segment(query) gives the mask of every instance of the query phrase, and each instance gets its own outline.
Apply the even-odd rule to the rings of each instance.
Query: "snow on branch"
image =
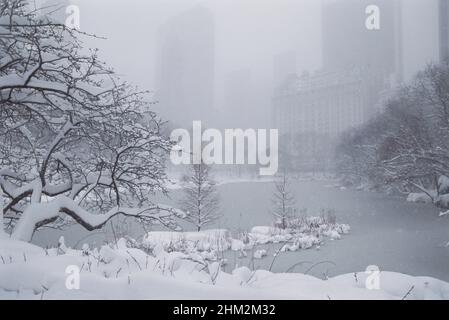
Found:
[[[12,238],[24,241],[30,241],[33,234],[37,227],[44,222],[55,220],[62,214],[66,214],[72,218],[79,224],[89,231],[100,229],[112,218],[119,215],[136,218],[143,222],[158,223],[168,227],[177,228],[176,224],[172,221],[173,217],[183,218],[185,215],[183,211],[164,205],[155,205],[139,208],[135,208],[115,207],[103,214],[93,214],[84,209],[71,199],[64,196],[60,196],[48,203],[37,203],[29,206],[16,226],[12,234]]]
[[[145,223],[154,222],[174,227],[168,216],[175,216],[179,212],[152,204],[148,197],[158,191],[165,193],[166,162],[172,142],[162,133],[164,122],[148,109],[152,103],[146,100],[145,91],[140,90],[120,80],[108,66],[99,59],[97,49],[86,50],[82,37],[88,36],[38,16],[34,11],[28,11],[27,0],[12,0],[0,5],[0,186],[3,196],[2,217],[8,232],[26,240],[38,228],[52,223],[62,214],[68,215],[88,230],[100,228],[107,220],[117,215],[133,216]],[[92,215],[88,213],[107,212],[101,215]],[[145,209],[130,209],[134,206]]]

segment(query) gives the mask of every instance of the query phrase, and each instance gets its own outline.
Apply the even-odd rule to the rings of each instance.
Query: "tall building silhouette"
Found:
[[[198,5],[167,21],[160,29],[156,66],[157,98],[159,102],[162,114],[170,119],[176,124],[185,125],[191,124],[193,120],[207,121],[214,106],[214,61],[215,57],[214,34],[214,21],[213,14],[205,7]]]
[[[449,0],[439,0],[439,53],[440,61],[449,58]]]
[[[323,60],[322,69],[312,74],[306,73],[299,77],[293,77],[276,91],[273,101],[277,125],[281,133],[293,139],[297,135],[310,133],[335,137],[348,129],[362,125],[379,111],[379,100],[387,95],[402,79],[401,8],[399,0],[333,0],[324,4],[322,11],[322,54]],[[365,8],[370,5],[377,5],[380,11],[380,30],[369,30],[365,24],[367,17]]]
[[[322,37],[323,69],[330,71],[352,68],[358,68],[373,69],[381,72],[387,76],[400,70],[399,61],[401,37],[400,20],[400,2],[396,0],[334,0],[324,5],[322,16]],[[367,18],[365,10],[370,4],[379,7],[380,30],[370,30],[364,25]]]

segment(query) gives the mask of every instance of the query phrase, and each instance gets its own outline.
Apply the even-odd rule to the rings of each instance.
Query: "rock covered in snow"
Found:
[[[253,257],[256,259],[261,259],[265,256],[267,255],[267,251],[264,249],[259,249],[254,252]]]
[[[438,189],[440,194],[442,195],[449,194],[449,179],[447,176],[441,175],[438,180]]]
[[[420,203],[432,203],[433,200],[432,199],[428,194],[424,193],[409,193],[406,200],[409,202]],[[436,197],[436,194],[435,195]]]

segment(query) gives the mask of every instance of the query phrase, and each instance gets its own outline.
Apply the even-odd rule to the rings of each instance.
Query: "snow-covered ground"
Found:
[[[449,299],[449,283],[428,277],[413,277],[399,273],[387,272],[374,273],[356,272],[323,280],[307,275],[295,273],[273,273],[261,270],[253,271],[245,267],[238,268],[229,273],[221,271],[218,263],[205,263],[201,259],[177,252],[168,253],[160,247],[151,256],[141,250],[127,247],[126,241],[121,238],[116,247],[104,246],[99,249],[92,249],[84,246],[83,250],[74,250],[67,248],[62,241],[59,248],[44,249],[27,243],[9,240],[0,240],[0,254],[2,261],[0,265],[0,299]]]

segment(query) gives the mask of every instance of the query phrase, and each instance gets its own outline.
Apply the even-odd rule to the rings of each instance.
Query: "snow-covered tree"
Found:
[[[439,186],[439,181],[449,174],[449,60],[440,64],[427,66],[423,71],[418,73],[411,83],[397,91],[385,105],[385,110],[363,126],[346,134],[337,150],[337,170],[344,175],[354,175],[367,182],[372,186],[379,188],[389,188],[394,187],[403,192],[418,192],[427,194],[434,203],[439,206],[446,206],[447,201],[443,201]]]
[[[175,227],[173,215],[182,215],[181,211],[152,203],[147,197],[157,190],[164,192],[165,168],[165,157],[172,144],[161,133],[162,121],[148,108],[151,103],[146,102],[144,93],[122,81],[98,57],[97,51],[83,48],[83,38],[91,36],[52,21],[49,17],[38,17],[26,0],[11,0],[0,2],[0,184],[5,200],[2,213],[5,226],[13,238],[29,241],[37,228],[64,220],[73,220],[88,230],[100,229],[108,220],[117,215],[133,216],[144,223],[157,222],[171,227]]]
[[[199,232],[203,226],[208,225],[217,220],[221,215],[219,209],[219,197],[217,192],[215,183],[210,176],[211,167],[203,163],[199,164],[192,164],[189,169],[189,173],[183,176],[183,181],[185,185],[184,190],[184,197],[180,204],[183,211],[185,212],[186,216],[185,220],[194,225]]]
[[[4,202],[3,191],[1,187],[0,190],[0,239],[6,238],[6,234],[4,230],[3,214]]]
[[[275,182],[275,189],[273,195],[272,201],[273,205],[271,212],[275,219],[275,225],[280,228],[285,229],[288,227],[288,222],[294,215],[296,211],[295,204],[295,199],[293,195],[290,190],[290,185],[287,172],[284,170],[282,174],[278,178]]]

